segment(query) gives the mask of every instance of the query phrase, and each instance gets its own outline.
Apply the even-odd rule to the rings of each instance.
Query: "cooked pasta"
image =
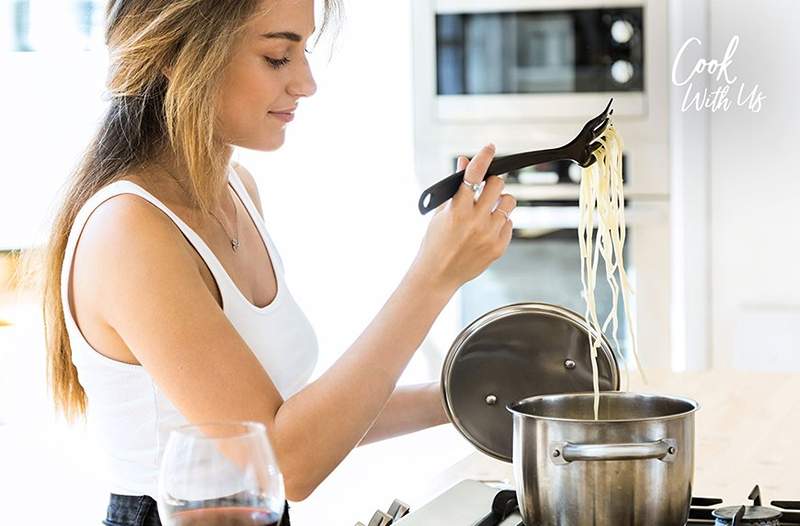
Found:
[[[638,355],[630,304],[631,286],[624,266],[623,251],[626,238],[625,208],[623,186],[622,161],[623,141],[611,121],[607,129],[599,140],[602,146],[594,152],[597,161],[582,171],[579,200],[580,219],[578,231],[581,261],[581,279],[586,307],[585,316],[587,325],[595,330],[598,335],[605,333],[610,323],[616,348],[619,352],[617,309],[619,296],[621,292],[633,353],[638,370],[642,371]],[[601,325],[599,321],[595,299],[596,280],[600,257],[604,263],[606,279],[611,292],[612,303],[610,312]],[[590,331],[590,348],[593,377],[594,401],[594,418],[599,419],[599,373],[597,363],[597,355],[600,341],[592,336]]]

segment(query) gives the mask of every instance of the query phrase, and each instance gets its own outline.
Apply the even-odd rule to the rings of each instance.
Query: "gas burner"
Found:
[[[716,519],[715,526],[736,526],[745,525],[768,526],[780,526],[780,520],[782,512],[774,508],[759,506],[729,506],[717,509],[712,514]]]
[[[800,526],[800,512],[790,510],[800,510],[800,501],[772,501],[771,506],[763,506],[759,486],[755,485],[748,497],[753,503],[749,505],[729,506],[714,508],[710,507],[722,503],[721,499],[713,499],[693,498],[688,525],[713,524],[717,526]]]

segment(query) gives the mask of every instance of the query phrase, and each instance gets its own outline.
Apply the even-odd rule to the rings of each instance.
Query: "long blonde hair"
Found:
[[[56,212],[49,240],[42,255],[29,258],[28,267],[36,266],[41,279],[47,360],[47,377],[56,409],[70,421],[85,415],[88,401],[72,361],[71,348],[66,328],[61,291],[61,272],[68,236],[77,214],[86,201],[101,188],[123,176],[126,171],[149,163],[163,148],[169,148],[185,165],[192,184],[190,199],[206,214],[215,200],[213,189],[219,187],[227,159],[225,149],[215,142],[215,102],[224,68],[248,21],[260,11],[261,0],[111,0],[106,9],[106,41],[110,55],[110,68],[107,82],[110,104],[99,128],[68,180],[63,200]],[[338,0],[324,0],[324,17],[317,41],[333,18],[340,18],[343,9]],[[30,262],[40,258],[40,265]],[[170,71],[170,79],[163,74]]]

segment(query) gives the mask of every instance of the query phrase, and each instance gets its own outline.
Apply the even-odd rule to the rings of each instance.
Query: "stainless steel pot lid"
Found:
[[[563,307],[539,303],[521,303],[504,306],[489,312],[474,321],[459,334],[445,358],[441,381],[447,413],[456,428],[478,449],[495,458],[512,462],[513,418],[506,405],[536,395],[592,391],[593,387],[591,358],[589,348],[589,330],[581,316]],[[619,390],[619,370],[617,361],[606,338],[601,336],[598,352],[598,366],[601,390]]]

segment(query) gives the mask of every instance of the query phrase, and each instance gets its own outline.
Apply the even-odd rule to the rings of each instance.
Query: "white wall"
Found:
[[[11,53],[11,0],[0,0],[0,155],[2,159],[0,166],[0,249],[17,249],[41,243],[45,238],[55,194],[89,142],[104,108],[104,102],[101,98],[107,67],[105,51],[97,46],[93,51],[83,51],[85,43],[74,35],[75,24],[63,22],[74,17],[72,2],[55,3],[36,0],[31,4],[31,16],[36,18],[30,37],[31,42],[43,51],[32,53]]]
[[[800,323],[800,274],[797,269],[800,256],[800,238],[797,197],[800,193],[800,173],[797,162],[800,122],[798,48],[797,22],[800,18],[800,1],[774,0],[755,3],[744,0],[711,0],[712,57],[721,59],[731,37],[737,33],[741,39],[731,70],[749,88],[758,82],[766,97],[761,113],[752,113],[743,107],[714,113],[711,118],[712,301],[714,366],[777,370],[800,370],[800,339],[796,330]]]

